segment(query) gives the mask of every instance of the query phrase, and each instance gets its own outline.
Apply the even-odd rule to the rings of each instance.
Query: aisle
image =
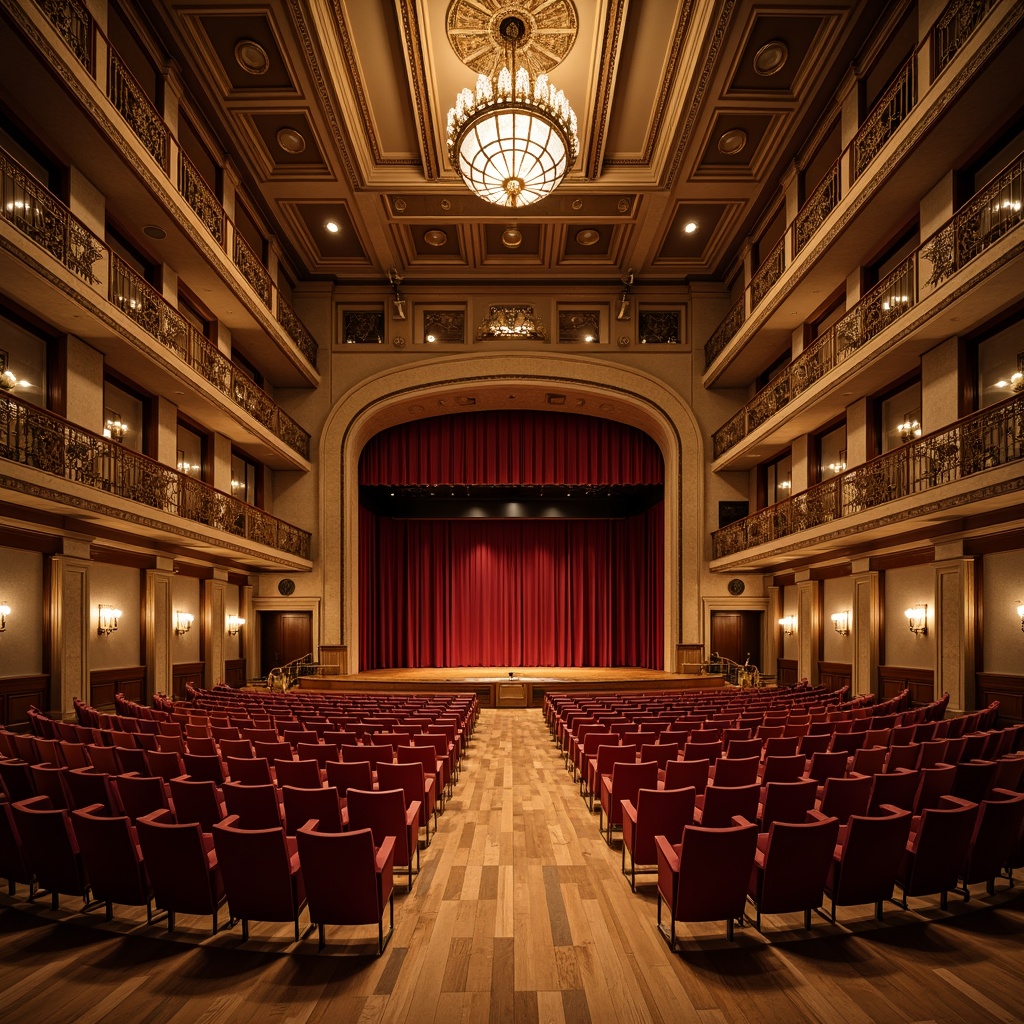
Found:
[[[346,954],[352,932],[330,927],[325,953],[316,952],[316,935],[293,944],[289,925],[251,924],[251,941],[242,945],[238,927],[211,938],[202,919],[179,918],[180,931],[168,938],[162,924],[147,927],[144,913],[118,907],[115,923],[103,925],[102,910],[83,916],[66,897],[57,916],[39,904],[30,911],[21,900],[0,896],[0,1019],[6,1024],[119,1024],[123,1022],[266,1024],[283,1020],[297,1024],[484,1024],[595,1024],[704,1022],[730,1024],[939,1021],[955,1024],[1020,1020],[1024,1012],[1019,971],[1024,949],[1024,885],[1009,896],[1001,885],[995,908],[951,898],[952,916],[937,911],[938,899],[917,901],[918,913],[887,909],[885,925],[874,926],[871,906],[841,912],[842,929],[815,918],[812,933],[802,930],[802,914],[765,918],[771,942],[747,926],[728,944],[721,923],[678,928],[687,951],[672,955],[656,930],[654,886],[635,896],[620,872],[620,848],[609,848],[570,778],[537,710],[483,711],[461,777],[411,893],[396,897],[396,935],[381,959]]]

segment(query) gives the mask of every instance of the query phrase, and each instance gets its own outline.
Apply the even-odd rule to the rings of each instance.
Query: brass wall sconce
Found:
[[[782,628],[785,635],[789,636],[793,634],[796,628],[797,622],[796,616],[788,615],[778,619],[778,624]]]
[[[835,631],[842,636],[848,635],[850,631],[850,612],[847,610],[833,613],[831,616]]]
[[[910,630],[917,635],[927,635],[927,605],[923,604],[906,609],[905,615],[908,620]]]
[[[122,614],[122,610],[111,605],[99,604],[98,609],[98,622],[97,633],[101,636],[105,636],[110,634],[118,629],[119,619]]]
[[[245,625],[246,620],[238,615],[232,614],[227,617],[227,631],[228,635],[234,636],[239,633],[240,627]]]
[[[0,632],[6,631],[6,618],[11,612],[10,606],[5,602],[0,603]]]
[[[190,613],[178,610],[174,615],[174,631],[176,635],[183,635],[189,631],[194,620],[194,616]]]

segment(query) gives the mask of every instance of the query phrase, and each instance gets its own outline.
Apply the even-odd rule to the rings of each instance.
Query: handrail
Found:
[[[752,276],[750,284],[750,309],[754,309],[780,278],[785,268],[785,243],[786,237],[784,233]]]
[[[105,493],[115,498],[138,503],[307,560],[311,551],[311,534],[123,445],[82,428],[54,414],[9,395],[0,395],[0,459],[20,464]],[[130,509],[113,508],[110,513],[133,521],[138,514]]]
[[[854,180],[860,176],[905,119],[917,103],[917,52],[914,51],[899,71],[895,79],[865,118],[852,143],[852,176]]]
[[[995,7],[999,0],[953,0],[936,21],[932,31],[933,77],[938,75],[951,62],[991,9]]]
[[[1006,166],[970,200],[899,265],[765,387],[758,392],[720,428],[712,434],[714,458],[719,458],[810,386],[853,355],[880,332],[916,305],[927,291],[939,285],[1021,223],[1024,212],[1024,152]]]
[[[865,511],[887,503],[926,491],[935,486],[955,482],[995,467],[1024,459],[1024,394],[1020,394],[915,440],[720,529],[712,534],[713,558],[718,559]]]

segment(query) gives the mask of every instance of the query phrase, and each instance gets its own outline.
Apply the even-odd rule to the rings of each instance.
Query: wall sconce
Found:
[[[922,436],[922,429],[921,424],[918,418],[920,412],[906,413],[903,422],[898,425],[897,429],[899,438],[903,444]]]
[[[850,631],[850,611],[840,611],[832,614],[831,617],[836,632],[844,636],[848,635]]]
[[[1021,627],[1023,633],[1024,631],[1024,603],[1017,605],[1017,613],[1021,619]],[[4,611],[3,610],[3,606],[0,606],[0,612]]]
[[[98,635],[105,636],[110,634],[118,629],[119,618],[122,616],[122,610],[111,605],[100,604],[98,607],[98,626],[97,631]]]
[[[246,620],[238,615],[232,614],[227,617],[227,634],[234,636],[238,634],[241,626],[245,625]]]
[[[396,269],[393,268],[388,271],[388,279],[393,288],[393,295],[392,304],[393,310],[392,315],[392,319],[402,321],[406,320],[405,301],[401,295],[399,288],[400,284],[403,279],[398,273]]]
[[[788,636],[793,634],[795,630],[797,622],[796,616],[788,615],[778,620],[778,625],[782,627],[784,634]]]
[[[630,290],[634,280],[633,271],[630,269],[622,280],[624,285],[620,301],[620,305],[615,317],[619,321],[627,321],[631,319],[630,308]]]
[[[0,604],[0,632],[6,631],[6,616],[11,613],[11,607],[5,602]]]
[[[919,605],[906,609],[905,614],[909,622],[909,627],[912,632],[918,635],[923,635],[927,634],[927,604]]]
[[[174,630],[176,635],[183,635],[189,631],[194,620],[194,615],[183,611],[175,611],[174,618]]]
[[[124,438],[128,431],[127,424],[122,421],[118,413],[112,413],[110,418],[107,419],[103,430],[103,436],[118,443],[122,443]]]

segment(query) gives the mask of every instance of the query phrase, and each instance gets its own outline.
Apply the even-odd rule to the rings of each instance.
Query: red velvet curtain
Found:
[[[655,484],[663,482],[663,461],[656,443],[640,430],[617,422],[582,415],[528,411],[514,412],[505,411],[456,414],[429,418],[391,428],[370,439],[360,458],[360,483],[370,485],[467,484]]]
[[[660,502],[646,512],[623,520],[389,520],[360,509],[360,583],[361,662],[363,668],[485,666],[617,666],[662,668],[663,568],[663,506]]]
[[[663,506],[660,502],[646,512],[623,520],[390,520],[360,508],[360,638],[361,668],[477,666],[592,666],[663,667]],[[486,412],[449,415],[408,423],[376,435],[365,448],[360,461],[360,484],[654,484],[663,482],[662,456],[652,439],[633,427],[587,416],[541,412]]]

